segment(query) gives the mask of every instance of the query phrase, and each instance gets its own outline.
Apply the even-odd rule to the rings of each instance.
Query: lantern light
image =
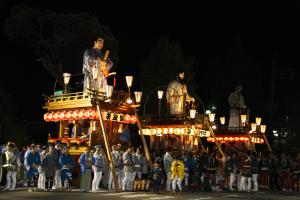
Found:
[[[259,126],[261,124],[261,120],[263,120],[259,117],[256,117],[256,124]]]
[[[260,125],[261,131],[263,133],[265,133],[266,129],[266,125]]]
[[[71,75],[70,73],[63,73],[64,83],[66,85],[70,84],[69,83],[69,82]]]
[[[163,96],[164,92],[164,91],[158,90],[157,92],[158,96],[159,97],[157,98],[161,100]]]
[[[241,116],[241,120],[244,125],[246,123],[247,115],[242,114]]]
[[[194,119],[196,115],[196,110],[195,109],[191,109],[190,111],[189,109],[191,119]]]
[[[210,122],[213,122],[215,118],[215,113],[211,113],[210,112],[209,117]]]
[[[142,92],[138,91],[136,91],[134,92],[135,98],[135,100],[138,105],[141,101],[142,96]]]
[[[195,146],[198,146],[198,140],[199,139],[195,138],[194,143]]]
[[[132,85],[133,80],[133,76],[125,76],[126,80],[127,87],[130,88]]]
[[[256,129],[257,124],[255,123],[251,123],[251,129],[253,133],[254,131],[255,133]]]
[[[225,117],[223,116],[224,117],[220,117],[220,121],[223,126],[225,123]]]

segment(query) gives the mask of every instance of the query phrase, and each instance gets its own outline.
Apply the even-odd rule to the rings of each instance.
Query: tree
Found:
[[[107,48],[111,51],[110,56],[116,65],[118,59],[117,55],[118,49],[118,42],[106,26],[101,25],[96,17],[85,13],[71,14],[63,14],[47,11],[36,10],[24,5],[13,7],[10,17],[6,18],[4,29],[9,38],[15,41],[25,45],[33,50],[38,57],[37,61],[41,62],[42,66],[54,77],[59,80],[59,84],[63,84],[62,72],[76,73],[81,72],[83,53],[84,49],[91,48],[93,44],[93,40],[99,35],[103,36],[105,40],[105,44],[104,48]]]
[[[190,57],[185,56],[179,42],[174,42],[167,38],[160,38],[151,50],[148,56],[145,60],[141,65],[140,80],[141,90],[144,94],[143,101],[149,94],[150,96],[151,91],[160,86],[167,86],[170,81],[176,79],[176,72],[180,69],[184,70],[189,93],[192,93],[198,90],[198,85],[195,79],[196,74],[193,67],[194,59]],[[156,93],[155,94],[155,98],[157,98]]]

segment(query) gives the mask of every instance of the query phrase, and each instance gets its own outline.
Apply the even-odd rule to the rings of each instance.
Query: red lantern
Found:
[[[53,117],[53,114],[51,112],[48,116],[48,120],[51,121],[52,121]]]
[[[64,120],[70,120],[72,115],[72,111],[68,111],[64,116]]]
[[[125,125],[126,123],[130,123],[130,120],[131,118],[129,114],[125,114],[124,117],[124,121]]]
[[[84,119],[88,119],[90,115],[90,110],[85,110],[84,109],[82,118]]]
[[[96,117],[96,113],[97,115],[96,111],[91,109],[90,111],[89,109],[89,118],[91,119],[95,119]]]
[[[83,110],[80,110],[78,113],[78,118],[81,119],[82,119],[84,114]]]
[[[77,120],[78,118],[78,111],[76,110],[72,112],[72,114],[70,118],[73,120]]]
[[[264,143],[264,139],[261,138],[260,140],[260,144],[263,144]]]
[[[46,122],[50,121],[49,117],[49,113],[45,113],[43,117]]]
[[[58,118],[59,121],[64,120],[64,117],[65,113],[64,112],[60,112]]]
[[[132,115],[130,118],[130,122],[131,124],[135,124],[137,120],[135,115]]]
[[[56,111],[53,115],[53,121],[58,121],[58,119],[59,113],[57,112]]]

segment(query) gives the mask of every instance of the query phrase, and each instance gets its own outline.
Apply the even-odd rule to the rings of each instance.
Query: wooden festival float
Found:
[[[220,154],[224,157],[224,149],[231,144],[240,145],[240,144],[244,145],[247,149],[255,151],[255,144],[267,144],[269,151],[273,151],[272,150],[265,135],[266,125],[260,125],[261,118],[257,118],[255,123],[250,124],[246,122],[247,115],[242,115],[243,126],[239,128],[232,128],[225,126],[225,117],[221,117],[219,124],[215,118],[215,113],[207,112],[200,98],[196,97],[196,103],[188,102],[185,103],[183,114],[177,115],[169,115],[169,106],[166,101],[164,101],[162,97],[165,91],[166,86],[162,86],[157,88],[148,96],[144,106],[144,115],[141,117],[143,126],[142,129],[143,134],[150,138],[150,149],[153,151],[163,151],[167,149],[174,151],[187,151],[195,153],[199,150],[208,151],[208,146],[211,146],[210,143],[214,143]],[[153,109],[147,109],[147,105],[148,101],[156,101],[158,100],[158,113],[153,113]],[[158,93],[158,97],[154,98],[150,96],[157,91]],[[203,110],[203,114],[198,112],[199,109]],[[163,107],[165,112],[163,112],[162,105],[166,105]],[[161,89],[158,92],[157,89]]]
[[[69,152],[73,157],[76,164],[80,155],[85,152],[86,147],[92,147],[99,144],[106,149],[108,159],[111,164],[112,171],[115,168],[111,157],[111,145],[120,143],[119,139],[119,135],[124,125],[129,124],[136,124],[138,115],[135,115],[135,109],[132,105],[127,103],[129,93],[122,91],[114,91],[112,86],[106,86],[106,93],[90,90],[84,92],[68,93],[66,89],[63,93],[56,95],[45,96],[45,105],[42,107],[48,111],[44,115],[44,119],[46,122],[59,124],[59,128],[57,133],[51,132],[48,137],[48,143],[54,144],[58,141],[69,148]],[[79,166],[77,165],[74,171],[74,176],[73,185],[79,185]],[[70,79],[70,74],[64,74],[64,78],[68,76]],[[119,188],[117,186],[115,191],[119,192]],[[69,80],[65,81],[68,85]],[[116,186],[116,180],[114,177]]]

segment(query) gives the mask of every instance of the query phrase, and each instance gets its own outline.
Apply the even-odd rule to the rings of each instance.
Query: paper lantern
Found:
[[[64,116],[64,120],[70,120],[72,115],[72,111],[70,111],[66,112],[66,114]]]
[[[82,119],[84,114],[83,110],[80,110],[78,113],[78,119]]]
[[[135,124],[137,121],[135,114],[134,116],[133,114],[130,118],[130,122],[131,124]]]
[[[44,120],[47,122],[51,121],[50,120],[49,117],[49,113],[45,113],[43,116]]]
[[[59,116],[58,112],[55,112],[53,115],[53,121],[58,121],[58,116]]]
[[[125,114],[124,117],[124,123],[130,123],[131,118],[129,114]]]
[[[63,121],[61,120],[65,120],[64,119],[65,112],[60,112],[58,118],[58,120]]]
[[[95,119],[97,114],[97,112],[96,111],[91,109],[90,111],[89,109],[89,118],[91,119]]]

